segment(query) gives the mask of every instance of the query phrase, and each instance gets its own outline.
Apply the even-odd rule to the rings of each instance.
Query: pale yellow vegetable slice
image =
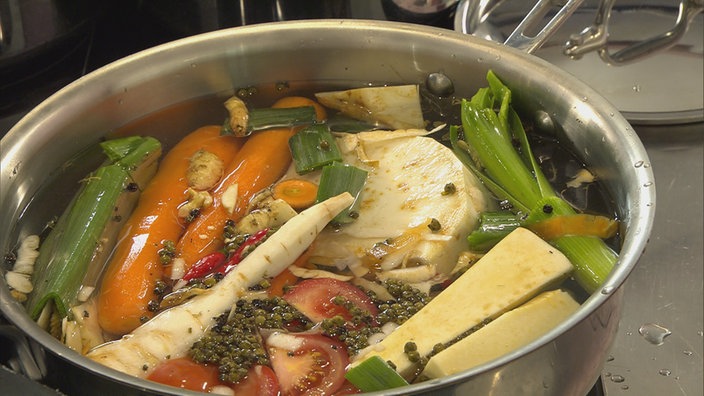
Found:
[[[479,213],[489,208],[486,192],[477,180],[449,149],[433,138],[422,136],[423,131],[416,130],[363,132],[356,134],[339,134],[337,141],[346,163],[365,169],[368,174],[356,220],[337,231],[326,231],[321,234],[312,253],[312,263],[342,268],[349,267],[357,276],[367,253],[377,244],[393,237],[407,242],[397,244],[386,254],[380,256],[378,266],[385,271],[405,266],[434,266],[434,272],[447,275],[456,264],[458,256],[467,246],[465,238],[477,224]],[[440,229],[434,232],[427,226],[433,218],[439,222]],[[445,192],[449,185],[454,189],[451,193]]]
[[[338,110],[347,116],[372,123],[377,123],[393,129],[424,128],[424,122],[420,102],[419,87],[415,85],[398,86],[366,87],[340,91],[317,93],[316,98],[324,106]]]
[[[207,329],[214,325],[216,317],[229,310],[238,299],[246,294],[248,288],[265,278],[275,276],[291,264],[311,243],[318,234],[334,216],[353,202],[351,194],[344,193],[315,205],[292,218],[262,244],[254,250],[216,285],[185,303],[164,311],[119,340],[100,345],[86,354],[89,358],[117,370],[139,377],[146,377],[159,364],[166,359],[180,357],[186,354],[191,345],[203,336]]]
[[[579,303],[567,292],[563,290],[552,290],[543,293],[521,306],[505,313],[490,323],[434,356],[430,358],[422,374],[430,378],[438,378],[460,372],[482,364],[499,357],[530,343],[549,331],[567,318],[579,308]]]
[[[493,319],[527,301],[548,287],[564,279],[572,270],[572,266],[568,259],[556,249],[531,232],[523,228],[518,228],[506,237],[454,282],[443,291],[422,309],[362,356],[355,359],[353,366],[374,355],[378,355],[385,361],[393,362],[398,372],[405,377],[411,377],[417,368],[408,358],[404,351],[404,347],[407,342],[414,342],[420,356],[428,356],[437,343],[448,343],[487,319]]]

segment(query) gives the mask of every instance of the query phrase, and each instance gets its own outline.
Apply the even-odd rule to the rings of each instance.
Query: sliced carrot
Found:
[[[154,315],[147,309],[148,302],[155,297],[153,291],[156,281],[162,277],[163,269],[158,252],[163,246],[164,241],[176,241],[183,232],[183,227],[178,217],[178,206],[183,202],[188,185],[185,176],[190,157],[199,150],[203,149],[218,155],[223,161],[230,162],[242,144],[237,138],[220,136],[220,126],[207,126],[196,130],[188,135],[173,147],[164,157],[154,178],[141,195],[137,206],[121,230],[115,250],[104,274],[98,297],[98,321],[105,332],[116,335],[125,334],[138,327],[143,319]]]
[[[273,191],[273,195],[275,199],[281,199],[289,204],[293,208],[297,210],[304,209],[311,206],[315,203],[318,189],[318,185],[310,181],[302,179],[287,179],[281,181],[274,186]]]
[[[605,239],[614,236],[618,230],[618,221],[602,216],[583,214],[577,214],[573,215],[556,216],[528,225],[526,227],[546,240],[552,240],[564,236],[572,235],[581,236],[594,236]]]
[[[278,128],[256,132],[250,136],[238,154],[226,169],[226,175],[212,193],[213,205],[203,210],[188,227],[176,246],[176,254],[185,261],[186,270],[202,257],[223,247],[223,229],[228,220],[238,221],[245,213],[250,200],[254,194],[273,184],[285,173],[291,161],[291,156],[288,146],[288,139],[298,130],[291,128]],[[325,110],[315,102],[305,97],[286,97],[276,102],[272,107],[293,107],[312,106],[316,107],[316,114],[322,120],[326,117]],[[234,188],[238,189],[236,203],[231,212],[223,205],[223,196]]]

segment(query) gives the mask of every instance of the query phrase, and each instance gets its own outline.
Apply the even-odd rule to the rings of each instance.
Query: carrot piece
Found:
[[[297,210],[304,209],[311,206],[315,203],[318,189],[318,186],[314,183],[310,181],[302,179],[287,179],[281,181],[274,186],[273,191],[273,195],[275,199],[281,199],[288,203],[292,208]]]
[[[217,155],[225,162],[229,162],[242,145],[241,141],[232,137],[220,136],[220,126],[206,126],[193,131],[173,147],[165,156],[156,175],[142,193],[137,206],[121,230],[115,250],[104,274],[98,297],[98,316],[99,324],[105,332],[116,335],[126,334],[140,325],[142,319],[154,316],[147,308],[148,302],[154,298],[153,290],[157,280],[162,277],[163,269],[158,252],[163,246],[164,241],[176,241],[183,232],[183,227],[178,217],[178,206],[183,202],[188,185],[185,176],[190,157],[202,148]]]
[[[583,214],[556,216],[525,226],[546,240],[553,240],[563,236],[573,235],[582,236],[595,236],[604,239],[614,236],[618,230],[618,221],[602,216]]]
[[[221,181],[212,192],[213,205],[203,210],[188,227],[176,245],[176,255],[184,260],[186,270],[202,257],[223,247],[223,230],[227,220],[237,221],[244,215],[250,200],[254,194],[271,185],[285,173],[291,161],[291,156],[287,141],[299,129],[295,128],[275,128],[257,132],[249,137],[237,155],[229,164]],[[321,109],[319,114],[317,109],[315,114],[325,118],[325,110],[315,102],[305,97],[287,97],[279,100],[271,107],[290,107],[313,106]],[[236,203],[230,214],[223,204],[223,197],[229,189],[237,187]]]

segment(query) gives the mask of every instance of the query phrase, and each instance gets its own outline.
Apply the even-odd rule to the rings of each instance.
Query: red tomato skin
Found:
[[[280,388],[278,380],[272,368],[262,365],[258,365],[251,368],[244,380],[230,386],[234,391],[236,396],[276,396],[280,395]]]
[[[338,341],[319,334],[309,333],[304,334],[298,333],[288,333],[287,335],[302,340],[301,346],[293,351],[278,347],[268,346],[270,361],[279,382],[282,396],[316,396],[333,395],[343,386],[346,380],[344,376],[346,367],[350,364],[345,345]]]
[[[304,280],[295,285],[288,293],[284,294],[283,298],[289,303],[314,322],[320,322],[324,319],[331,318],[337,315],[341,316],[348,321],[352,318],[348,310],[342,306],[334,303],[333,299],[338,296],[342,296],[359,307],[369,312],[374,316],[378,313],[378,309],[367,295],[360,289],[353,285],[346,282],[331,278],[315,278]]]
[[[214,385],[223,385],[218,376],[218,367],[211,365],[200,364],[188,358],[179,358],[165,361],[155,368],[155,370],[146,378],[152,381],[172,386],[190,390],[205,392],[209,391]]]

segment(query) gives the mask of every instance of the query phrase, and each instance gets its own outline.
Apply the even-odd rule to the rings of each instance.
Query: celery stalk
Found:
[[[100,167],[85,178],[79,191],[40,247],[40,253],[35,266],[34,290],[30,295],[27,305],[30,315],[36,320],[48,302],[52,302],[60,316],[65,316],[89,273],[88,285],[93,287],[111,250],[122,224],[136,204],[140,189],[149,181],[156,171],[157,160],[161,153],[161,146],[157,139],[128,137],[101,143],[105,153],[116,162]]]
[[[463,100],[461,105],[463,141],[457,128],[451,128],[450,137],[452,148],[458,157],[487,187],[499,199],[509,202],[518,216],[507,223],[507,227],[516,227],[515,218],[522,218],[521,224],[528,224],[550,216],[568,215],[576,213],[571,205],[557,195],[543,174],[530,149],[527,136],[518,115],[511,106],[511,92],[493,72],[487,74],[488,88],[482,88],[469,100]],[[573,276],[587,292],[593,292],[603,283],[618,259],[618,255],[599,238],[584,236],[564,236],[550,242],[569,258],[575,268]],[[469,238],[470,243],[487,243],[486,235],[475,234]],[[520,151],[514,147],[513,140],[518,142]]]

